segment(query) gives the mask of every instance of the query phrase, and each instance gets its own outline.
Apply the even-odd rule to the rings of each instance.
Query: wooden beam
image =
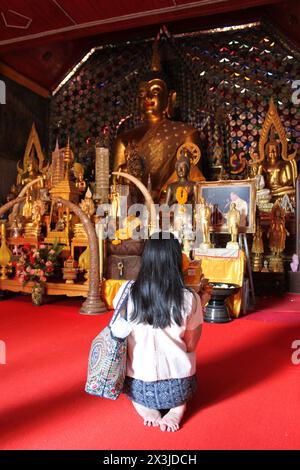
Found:
[[[5,64],[2,62],[0,62],[0,73],[6,77],[25,87],[26,88],[43,97],[46,98],[50,97],[50,91],[43,87],[38,84],[32,80],[26,77],[9,66]]]

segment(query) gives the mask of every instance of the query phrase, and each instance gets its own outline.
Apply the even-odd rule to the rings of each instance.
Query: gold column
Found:
[[[104,262],[103,257],[103,227],[102,223],[98,223],[98,234],[99,252],[99,268],[100,282],[102,282],[103,278],[103,268]]]

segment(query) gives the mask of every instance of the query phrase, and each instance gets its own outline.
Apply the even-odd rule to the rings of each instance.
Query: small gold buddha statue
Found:
[[[80,163],[76,162],[75,162],[73,166],[73,170],[76,180],[75,186],[76,184],[76,186],[82,194],[86,189],[86,183],[84,179],[84,168]]]
[[[110,193],[108,197],[109,201],[111,205],[111,211],[110,215],[115,221],[119,215],[120,211],[120,195],[117,187],[116,180],[114,180],[113,184],[110,189]]]
[[[275,272],[284,272],[284,267],[283,260],[281,254],[285,250],[286,237],[289,233],[285,226],[285,214],[284,209],[280,206],[280,202],[276,201],[272,209],[271,216],[271,223],[267,235],[269,239],[269,247],[272,254],[269,263],[269,270]]]
[[[19,185],[24,186],[32,181],[38,177],[39,173],[38,167],[38,163],[36,161],[34,145],[32,147],[29,154],[27,158],[24,158],[24,169],[22,169],[18,162],[17,169],[18,173],[17,182]]]
[[[22,209],[22,213],[23,217],[27,220],[30,220],[32,216],[32,210],[33,204],[31,191],[27,189],[26,194],[26,199]]]
[[[172,105],[177,94],[173,91],[169,92],[165,77],[162,73],[157,50],[157,45],[155,42],[151,71],[139,85],[138,93],[139,111],[143,121],[142,125],[119,135],[116,140],[113,150],[114,171],[127,171],[126,149],[130,143],[135,143],[138,155],[142,156],[145,167],[145,174],[151,177],[153,201],[158,202],[160,191],[174,173],[177,149],[184,143],[193,143],[200,148],[200,134],[196,129],[182,122],[171,121]],[[200,181],[205,179],[197,165],[192,165],[190,177],[192,181]]]
[[[271,194],[271,190],[265,187],[265,179],[261,171],[259,174],[259,164],[256,159],[252,158],[252,161],[248,165],[249,173],[249,177],[255,179],[256,191],[256,202],[257,206],[261,211],[266,212],[270,212],[272,208],[273,204],[271,201],[272,196]]]
[[[262,229],[259,223],[257,223],[256,227],[256,231],[253,237],[253,241],[251,250],[252,254],[252,261],[251,259],[252,270],[255,272],[259,272],[261,271],[263,267],[262,262],[263,261],[262,256],[264,252],[263,238],[263,234]]]
[[[189,158],[185,156],[182,156],[176,161],[175,168],[178,180],[168,185],[166,193],[166,204],[171,208],[173,204],[178,204],[175,207],[173,225],[175,231],[180,232],[183,228],[185,230],[193,227],[193,211],[197,198],[197,188],[196,183],[189,180],[190,170],[190,162]],[[192,205],[192,211],[189,212],[185,206],[187,204]]]
[[[90,218],[95,214],[95,205],[92,198],[92,194],[90,190],[90,188],[86,191],[85,198],[80,202],[79,206],[86,215]],[[74,224],[74,238],[77,239],[83,240],[87,240],[88,238],[87,234],[84,228],[84,225],[80,222]]]
[[[85,197],[81,202],[79,205],[79,206],[86,215],[90,218],[92,217],[92,216],[95,212],[95,205],[92,198],[92,194],[90,188],[88,188],[88,189],[86,192]]]
[[[15,215],[13,218],[9,228],[10,232],[10,237],[13,238],[17,238],[21,236],[23,232],[23,219],[22,215]]]
[[[40,236],[41,230],[41,219],[44,214],[46,210],[46,207],[44,202],[40,199],[33,201],[32,207],[32,211],[31,222],[27,222],[25,225],[25,238],[37,238]]]
[[[227,243],[226,248],[238,248],[238,244],[237,240],[238,236],[238,231],[240,220],[240,212],[236,207],[236,205],[233,201],[230,205],[230,209],[226,215],[227,219],[227,223],[228,231],[231,236],[231,241]]]
[[[202,236],[203,240],[201,244],[200,243],[200,248],[205,249],[213,247],[210,237],[211,214],[211,209],[205,200],[201,195],[198,199],[196,217],[197,221],[200,225],[202,232]]]
[[[285,247],[286,237],[289,233],[285,227],[285,214],[284,210],[280,205],[278,200],[274,205],[271,214],[271,223],[267,235],[269,239],[269,247],[271,252],[275,254],[279,254],[284,251]]]
[[[166,198],[166,204],[171,206],[175,203],[184,204],[195,204],[197,199],[197,188],[196,183],[189,180],[190,172],[190,162],[189,158],[185,156],[181,156],[176,162],[175,166],[175,170],[177,175],[178,180],[172,183],[167,187]]]
[[[259,167],[258,174],[262,174],[265,178],[266,187],[271,191],[272,198],[276,199],[285,195],[294,196],[295,194],[295,180],[293,164],[290,160],[282,160],[280,153],[280,146],[275,137],[275,130],[272,125],[269,142],[266,145],[266,156],[265,158]]]

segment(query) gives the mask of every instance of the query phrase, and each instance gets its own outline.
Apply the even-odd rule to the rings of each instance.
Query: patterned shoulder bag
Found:
[[[127,338],[117,338],[112,334],[111,327],[116,320],[119,314],[125,313],[124,318],[127,319],[127,299],[132,285],[134,281],[129,281],[126,286],[117,305],[113,316],[108,326],[104,328],[92,342],[88,363],[88,371],[85,391],[89,394],[114,400],[118,398],[122,391],[126,372],[127,346]]]

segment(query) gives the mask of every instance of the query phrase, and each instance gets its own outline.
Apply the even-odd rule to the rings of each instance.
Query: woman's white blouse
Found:
[[[138,323],[130,321],[130,316],[133,310],[133,303],[131,297],[129,296],[127,307],[127,317],[131,328],[131,332],[128,337],[128,355],[126,376],[145,381],[153,381],[188,377],[194,375],[196,371],[196,361],[195,352],[188,353],[183,338],[186,330],[193,330],[199,326],[203,321],[203,316],[200,298],[197,294],[184,290],[183,322],[180,327],[173,321],[171,326],[164,329],[154,328],[151,325]],[[119,290],[114,299],[113,304],[115,308],[127,283],[124,283]]]

